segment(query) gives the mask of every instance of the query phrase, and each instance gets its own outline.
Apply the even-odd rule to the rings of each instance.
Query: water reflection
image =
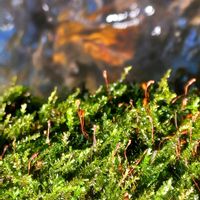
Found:
[[[161,27],[160,26],[156,26],[156,28],[155,26],[151,34],[153,36],[159,36],[161,33]]]
[[[106,22],[110,24],[112,24],[113,28],[120,29],[127,29],[129,27],[133,26],[137,26],[141,23],[142,15],[140,15],[141,13],[140,14],[141,9],[140,9],[138,4],[136,3],[132,4],[131,3],[130,9],[126,9],[124,12],[118,13],[112,13],[107,15],[106,18]]]
[[[199,71],[200,55],[200,35],[199,31],[200,18],[199,16],[200,4],[199,0],[186,0],[178,1],[162,0],[158,2],[151,0],[129,0],[125,1],[121,0],[71,0],[67,1],[63,0],[58,1],[54,0],[10,0],[6,1],[0,1],[0,83],[8,83],[13,75],[17,75],[20,83],[27,84],[34,88],[42,94],[47,93],[56,85],[61,86],[73,87],[85,85],[88,89],[93,89],[102,82],[101,72],[106,68],[110,73],[110,78],[112,81],[118,78],[124,67],[130,64],[134,66],[133,72],[129,75],[129,80],[136,80],[141,81],[151,79],[159,79],[168,67],[173,67],[174,73],[180,69],[190,76],[198,75]]]
[[[14,20],[12,15],[7,11],[2,9],[1,11],[0,9],[0,29],[1,31],[6,32],[12,30],[14,27]]]
[[[149,5],[145,7],[144,10],[147,16],[152,16],[155,12],[155,8],[151,5]]]

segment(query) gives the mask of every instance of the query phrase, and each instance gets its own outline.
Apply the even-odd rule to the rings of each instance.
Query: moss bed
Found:
[[[22,86],[15,85],[5,90],[0,97],[0,200],[19,199],[57,200],[61,199],[112,200],[144,199],[167,200],[198,200],[200,192],[200,164],[199,160],[200,138],[200,92],[196,87],[189,88],[194,81],[193,79],[185,85],[183,95],[178,95],[170,89],[168,84],[169,72],[157,83],[150,81],[141,85],[123,83],[127,72],[126,70],[118,82],[100,87],[95,94],[83,93],[78,90],[63,100],[59,99],[55,89],[46,101],[42,101],[30,94],[29,90]]]

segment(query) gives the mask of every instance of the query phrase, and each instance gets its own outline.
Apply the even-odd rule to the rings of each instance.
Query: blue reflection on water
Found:
[[[87,0],[87,9],[89,13],[95,12],[97,9],[97,5],[95,1],[93,0]]]
[[[191,30],[190,30],[188,35],[185,40],[183,47],[182,54],[183,57],[186,57],[187,60],[191,60],[190,59],[195,57],[195,49],[198,50],[200,45],[200,38],[199,33],[198,33],[196,28],[191,28]]]
[[[177,21],[177,26],[182,29],[187,28],[188,22],[188,20],[184,17],[180,17]]]
[[[4,31],[0,29],[0,65],[2,65],[6,64],[6,61],[7,63],[10,57],[10,53],[7,51],[6,50],[7,44],[10,39],[14,34],[16,31],[16,30],[13,26],[13,28],[6,31],[6,30]]]

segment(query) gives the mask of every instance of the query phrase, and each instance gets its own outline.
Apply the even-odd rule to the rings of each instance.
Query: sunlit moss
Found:
[[[23,86],[14,86],[4,92],[0,98],[0,193],[0,199],[99,199],[198,199],[199,191],[200,164],[199,159],[199,141],[200,135],[199,130],[200,124],[199,115],[200,99],[198,90],[192,90],[188,93],[178,97],[169,87],[167,82],[169,71],[160,82],[152,84],[145,92],[139,84],[124,84],[122,80],[104,87],[102,86],[94,95],[82,95],[79,91],[67,97],[66,100],[60,101],[54,89],[47,102],[43,102],[34,97]],[[84,115],[77,115],[81,109]],[[188,102],[183,102],[186,97]],[[88,137],[84,137],[87,132]]]

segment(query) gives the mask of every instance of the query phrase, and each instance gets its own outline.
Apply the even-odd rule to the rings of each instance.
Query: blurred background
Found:
[[[200,0],[194,0],[106,0],[0,0],[0,85],[9,84],[13,77],[17,76],[17,83],[23,84],[32,88],[36,94],[43,95],[48,95],[56,85],[61,92],[63,88],[70,90],[76,87],[85,88],[93,91],[103,82],[102,71],[106,69],[108,71],[110,82],[114,81],[119,78],[121,73],[126,66],[130,65],[134,66],[128,78],[129,81],[145,81],[151,79],[157,80],[165,73],[167,69],[172,68],[172,75],[171,80],[177,89],[191,77],[199,77],[200,67]]]

